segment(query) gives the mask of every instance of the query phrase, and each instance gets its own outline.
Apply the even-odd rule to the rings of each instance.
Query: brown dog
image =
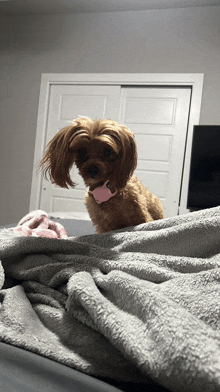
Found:
[[[71,179],[69,173],[74,162],[85,183],[89,188],[85,198],[87,209],[98,234],[159,219],[164,217],[162,204],[158,198],[145,188],[139,180],[133,173],[137,165],[137,155],[136,144],[134,140],[134,134],[124,126],[120,125],[113,121],[104,119],[95,121],[85,117],[75,119],[72,125],[66,127],[59,132],[50,142],[47,147],[45,155],[40,162],[40,167],[44,169],[45,175],[49,173],[51,181],[61,187],[68,188],[68,185],[74,187],[75,185]]]

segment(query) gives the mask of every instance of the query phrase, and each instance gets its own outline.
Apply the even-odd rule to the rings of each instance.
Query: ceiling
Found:
[[[220,6],[220,0],[0,0],[0,14],[12,15],[59,14],[89,13],[108,12],[128,11],[149,10],[175,8],[195,7],[212,6]]]

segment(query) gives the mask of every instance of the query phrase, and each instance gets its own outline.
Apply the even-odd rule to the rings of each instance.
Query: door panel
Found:
[[[153,161],[166,162],[169,160],[169,157],[171,149],[172,141],[172,136],[170,135],[152,134],[135,134],[135,139],[138,146],[138,154],[139,160]]]
[[[141,91],[141,89],[133,89],[132,87],[132,92],[130,88],[130,93],[134,93],[134,97],[126,97],[126,103],[124,115],[128,123],[139,124],[154,124],[171,125],[173,121],[173,117],[175,104],[175,99],[162,99],[154,97],[144,97],[145,92],[146,88]],[[153,92],[158,93],[158,88]]]
[[[165,212],[165,217],[173,216],[178,214],[178,208],[186,140],[190,104],[191,88],[151,87],[128,87],[124,86],[121,92],[121,116],[120,121],[130,128],[132,132],[134,132],[138,150],[138,165],[135,173],[140,179],[146,187],[160,198],[163,204]]]

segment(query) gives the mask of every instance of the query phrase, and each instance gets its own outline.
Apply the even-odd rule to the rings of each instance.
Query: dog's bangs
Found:
[[[111,135],[103,134],[98,137],[95,139],[99,139],[98,140],[106,145],[107,145],[112,148],[115,152],[117,154],[119,153],[120,149],[118,144],[119,144],[112,134]]]
[[[77,143],[78,144],[87,143],[90,141],[90,138],[87,131],[83,129],[77,131],[70,137],[69,142],[70,149],[76,148]]]

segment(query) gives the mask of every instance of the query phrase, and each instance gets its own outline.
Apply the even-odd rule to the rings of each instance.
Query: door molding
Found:
[[[163,74],[127,73],[117,74],[109,73],[105,74],[87,73],[62,73],[60,74],[42,74],[39,101],[35,148],[34,161],[30,201],[30,210],[39,209],[40,194],[42,183],[42,175],[37,174],[37,164],[43,155],[45,143],[47,124],[47,120],[50,96],[51,85],[64,84],[118,85],[149,86],[165,86],[190,87],[192,92],[191,98],[186,146],[182,177],[182,183],[180,195],[179,214],[187,213],[187,200],[190,164],[193,130],[194,125],[199,125],[204,74],[197,74],[193,73],[187,74]]]

